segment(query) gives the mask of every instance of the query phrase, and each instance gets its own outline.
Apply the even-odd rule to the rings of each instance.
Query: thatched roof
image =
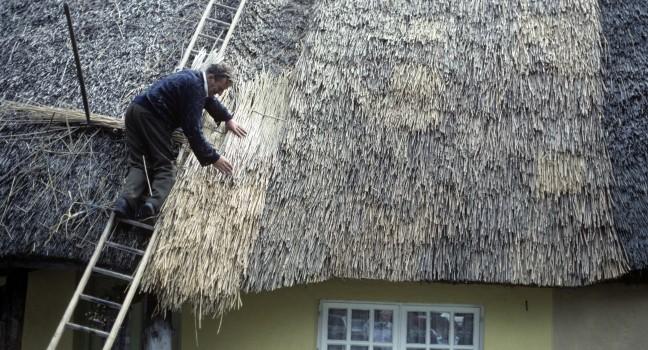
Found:
[[[398,281],[451,281],[553,286],[583,285],[619,276],[631,267],[646,268],[646,181],[644,120],[646,77],[645,39],[625,36],[628,19],[643,34],[647,28],[635,14],[648,8],[589,0],[506,3],[457,1],[392,3],[354,1],[290,2],[267,0],[250,2],[227,56],[245,76],[232,106],[251,135],[243,141],[227,137],[221,150],[236,166],[235,178],[223,178],[211,168],[200,168],[192,156],[181,166],[179,178],[158,225],[161,238],[143,288],[158,293],[163,307],[176,308],[189,301],[202,314],[221,313],[239,305],[239,294],[337,278],[362,278]],[[23,209],[26,196],[4,196],[12,191],[8,181],[0,183],[1,198],[11,198],[2,209],[15,215],[0,222],[11,227],[14,241],[1,241],[0,256],[54,256],[75,259],[89,253],[75,244],[85,231],[52,230],[52,225],[81,210],[73,202],[92,203],[91,208],[106,207],[123,175],[120,133],[66,127],[49,134],[49,126],[20,122],[20,113],[3,114],[0,132],[2,173],[18,159],[30,159],[30,164],[52,163],[59,179],[51,180],[45,169],[10,168],[9,174],[33,196],[40,194],[57,210],[48,217],[37,208]],[[36,137],[46,130],[50,141],[60,136],[54,156],[29,151],[46,141]],[[143,86],[152,79],[129,65],[113,65]],[[44,86],[21,89],[0,79],[7,96],[29,97],[30,91]],[[105,113],[120,113],[127,100],[105,98]],[[85,165],[106,162],[103,169],[85,169],[84,177],[98,179],[84,187],[80,180]],[[67,89],[77,91],[70,65]],[[39,220],[48,228],[31,232]],[[72,201],[51,189],[71,193]],[[165,61],[164,73],[178,60]],[[119,88],[121,82],[108,79],[105,83]],[[121,89],[120,96],[132,96],[131,90]],[[171,55],[173,44],[159,50]],[[171,9],[170,2],[160,1],[162,8]],[[41,104],[55,101],[46,94]],[[288,16],[298,26],[288,28]],[[256,74],[264,68],[275,74]],[[23,225],[25,218],[40,218]],[[607,52],[600,46],[607,39]]]
[[[601,0],[602,10],[601,22],[607,45],[604,76],[606,88],[604,103],[604,127],[607,133],[608,147],[612,162],[615,185],[611,191],[614,205],[614,216],[618,234],[622,240],[632,268],[639,270],[648,268],[648,103],[648,22],[648,3],[641,1],[623,1]]]
[[[110,128],[87,127],[72,120],[66,123],[55,122],[64,113],[35,112],[41,119],[34,118],[33,112],[17,111],[5,102],[0,107],[0,148],[2,152],[0,159],[0,234],[0,255],[4,261],[19,260],[46,260],[65,259],[73,261],[87,260],[108,218],[106,209],[110,206],[125,174],[125,145],[121,133],[116,133]],[[107,263],[128,265],[131,261],[124,256],[111,255]],[[85,120],[81,112],[78,120]]]
[[[96,1],[68,0],[72,14],[92,112],[121,117],[128,104],[136,94],[157,78],[173,70],[182,55],[183,51],[204,8],[203,2],[194,0],[179,1],[140,0],[136,1]],[[0,70],[0,99],[12,100],[50,106],[82,108],[67,27],[61,0],[26,1],[22,0],[2,0],[0,4],[0,56],[4,58]]]
[[[480,282],[549,286],[577,286],[619,276],[627,271],[626,257],[615,230],[611,194],[613,175],[602,123],[603,86],[600,13],[597,1],[514,3],[417,1],[402,3],[350,1],[318,2],[312,6],[302,51],[291,76],[289,93],[273,90],[274,84],[284,87],[283,77],[270,84],[267,77],[247,86],[248,106],[266,115],[286,109],[280,130],[254,120],[244,112],[253,134],[265,136],[261,147],[253,137],[243,141],[226,140],[225,153],[238,167],[234,182],[189,163],[172,195],[160,223],[160,245],[145,282],[147,289],[159,292],[163,306],[177,309],[183,302],[192,302],[200,313],[219,313],[237,305],[239,292],[255,292],[336,278],[361,278],[400,281],[431,281]],[[271,104],[252,97],[272,95]]]
[[[73,124],[69,128],[56,120],[70,112],[59,113],[52,121],[36,119],[30,113],[16,112],[12,109],[0,113],[0,238],[0,259],[4,262],[15,260],[68,259],[72,261],[84,261],[92,251],[92,245],[107,219],[105,208],[111,204],[122,181],[125,171],[123,134],[103,128],[86,128]],[[157,78],[173,70],[179,59],[204,6],[200,1],[116,1],[93,2],[68,0],[71,8],[92,112],[121,118],[126,106],[137,93]],[[0,98],[40,105],[81,108],[81,99],[61,0],[23,1],[8,0],[0,2],[0,57],[4,57],[0,70]],[[127,256],[114,255],[112,263],[125,264]]]

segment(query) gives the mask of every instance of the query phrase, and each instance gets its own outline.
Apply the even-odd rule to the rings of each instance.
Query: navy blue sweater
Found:
[[[184,70],[168,76],[156,82],[145,92],[135,97],[134,102],[150,111],[158,118],[175,128],[181,127],[189,142],[190,146],[201,165],[206,166],[216,162],[221,157],[211,144],[205,139],[202,129],[203,108],[218,122],[231,120],[232,116],[226,108],[216,99],[212,96],[207,96],[204,79],[201,71],[191,70]]]

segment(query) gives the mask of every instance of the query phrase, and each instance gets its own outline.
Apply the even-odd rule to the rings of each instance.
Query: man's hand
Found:
[[[231,119],[225,123],[226,129],[234,133],[236,136],[241,138],[246,136],[247,135],[247,131],[241,127],[232,119]]]
[[[213,163],[213,166],[219,170],[222,173],[226,175],[231,175],[233,170],[233,167],[225,157],[221,156],[220,157],[217,162]]]

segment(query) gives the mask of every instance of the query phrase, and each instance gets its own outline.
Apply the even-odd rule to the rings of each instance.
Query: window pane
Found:
[[[364,341],[369,341],[369,327],[370,311],[368,310],[352,310],[351,333],[351,340]],[[361,348],[357,350],[362,350]]]
[[[450,315],[449,313],[442,313],[432,312],[430,315],[430,344],[448,344],[449,339]]]
[[[374,310],[374,325],[373,342],[392,343],[393,339],[393,310]]]
[[[392,347],[388,346],[374,346],[373,349],[376,350],[392,350]]]
[[[351,349],[352,350],[369,350],[369,347],[367,346],[353,346],[352,344]]]
[[[327,326],[328,330],[328,340],[346,340],[347,309],[329,309]]]
[[[474,315],[470,313],[457,313],[454,317],[454,323],[455,345],[473,345]]]
[[[426,342],[425,338],[426,328],[426,312],[407,312],[407,344],[425,344]]]
[[[327,350],[346,350],[345,345],[328,345],[327,348]]]

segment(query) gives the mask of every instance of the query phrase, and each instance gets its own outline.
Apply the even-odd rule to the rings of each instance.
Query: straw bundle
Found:
[[[2,101],[0,104],[0,113],[17,112],[23,115],[28,114],[27,122],[31,124],[45,123],[49,124],[53,123],[57,124],[61,123],[66,124],[79,125],[79,124],[88,126],[86,116],[84,112],[80,110],[33,105],[11,101]],[[113,117],[96,114],[90,114],[91,126],[112,129],[124,130],[124,123],[123,119],[118,119]]]
[[[240,304],[239,293],[250,250],[260,230],[259,220],[264,207],[267,188],[277,156],[277,147],[283,125],[281,118],[285,117],[287,106],[287,78],[262,75],[257,79],[241,86],[236,113],[238,122],[247,128],[249,135],[243,139],[227,135],[221,148],[223,155],[229,159],[235,168],[234,177],[225,177],[212,167],[202,167],[193,157],[189,159],[178,176],[178,180],[165,204],[156,227],[160,235],[158,246],[143,283],[144,290],[157,293],[164,308],[179,309],[184,302],[191,298],[198,313],[221,313]]]

